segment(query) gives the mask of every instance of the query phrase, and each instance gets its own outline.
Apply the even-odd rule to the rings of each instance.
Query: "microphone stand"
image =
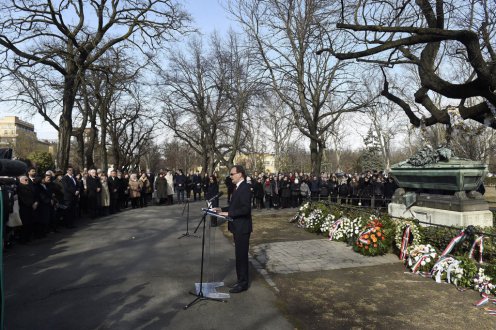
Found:
[[[209,210],[212,206],[213,201],[219,198],[223,194],[221,193],[220,193],[216,195],[215,196],[208,200],[206,200],[207,207]],[[202,220],[201,219],[194,231],[195,234],[198,231],[199,227],[202,222]]]
[[[207,211],[205,210],[199,224],[203,223],[202,247],[201,258],[201,263],[200,280],[198,293],[194,292],[188,292],[192,295],[197,296],[194,300],[188,304],[184,306],[184,311],[199,301],[204,300],[208,300],[220,302],[228,302],[224,299],[218,298],[213,298],[204,296],[203,289],[203,281],[204,259],[205,241],[205,237],[206,221]]]
[[[189,199],[190,198],[186,199],[186,203],[183,208],[182,215],[183,217],[184,215],[185,210],[187,211],[186,216],[186,233],[182,234],[178,239],[180,239],[184,237],[191,237],[200,238],[199,236],[190,234],[189,231],[189,211],[190,209],[189,204]],[[195,232],[196,234],[196,229]]]

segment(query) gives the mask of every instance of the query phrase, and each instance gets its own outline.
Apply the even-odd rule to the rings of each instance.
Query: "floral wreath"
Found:
[[[413,240],[410,245],[420,245],[421,243],[421,237],[419,229],[417,225],[412,221],[406,220],[404,221],[398,221],[396,228],[395,235],[395,243],[397,248],[401,250],[402,244],[402,242],[404,231],[409,224],[410,227],[410,231],[413,236]]]

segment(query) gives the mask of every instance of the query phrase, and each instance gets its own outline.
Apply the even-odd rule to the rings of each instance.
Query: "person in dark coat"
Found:
[[[227,202],[229,205],[231,198],[232,194],[234,190],[234,185],[232,182],[232,178],[231,180],[230,176],[227,176],[224,181],[225,184],[227,189]]]
[[[200,173],[196,173],[191,176],[191,177],[193,193],[193,197],[194,201],[201,200],[202,180]]]
[[[53,195],[50,189],[51,175],[45,175],[41,181],[39,185],[39,199],[40,203],[39,205],[38,216],[40,224],[39,235],[44,236],[48,233],[49,229],[53,230],[54,226],[53,227],[54,221],[51,219],[54,218],[54,202]]]
[[[70,165],[67,169],[66,174],[62,178],[63,193],[64,195],[63,199],[63,203],[59,205],[59,209],[62,210],[62,215],[64,223],[67,228],[74,228],[75,214],[75,204],[79,196],[80,192],[75,179],[73,175],[73,169]]]
[[[248,290],[249,286],[249,259],[248,257],[250,236],[252,231],[251,200],[251,195],[250,188],[246,181],[246,173],[243,167],[239,165],[236,165],[231,168],[230,173],[232,180],[236,187],[233,193],[230,206],[215,210],[221,215],[229,217],[233,220],[228,223],[228,229],[233,235],[235,248],[237,283],[228,291],[231,293],[239,293]]]
[[[280,186],[281,206],[281,208],[286,208],[290,207],[291,199],[291,183],[288,177],[284,176]]]
[[[119,178],[117,176],[117,172],[114,168],[110,173],[110,177],[108,178],[107,183],[109,191],[110,198],[110,202],[109,209],[111,215],[120,211],[119,202],[120,187],[121,185]]]
[[[21,242],[26,243],[30,241],[33,237],[34,232],[35,212],[39,204],[38,197],[35,186],[29,183],[30,179],[26,176],[20,176],[19,179],[19,185],[17,189],[19,208],[19,214],[22,222],[21,235]]]
[[[265,208],[268,209],[272,207],[272,183],[273,179],[272,176],[266,178],[264,184],[263,182],[263,187],[265,203]]]
[[[154,189],[156,196],[155,198],[159,205],[161,205],[165,203],[167,199],[167,181],[165,177],[165,173],[164,172],[160,172],[158,177],[156,179],[154,185]]]
[[[184,203],[185,201],[185,196],[186,180],[186,176],[184,175],[182,170],[179,170],[175,178],[175,186],[177,194],[177,199],[178,203]]]
[[[202,188],[203,196],[205,196],[207,192],[209,183],[210,183],[209,175],[206,172],[202,180]],[[199,200],[202,200],[201,194],[200,193]]]
[[[320,186],[320,199],[325,201],[329,199],[330,192],[334,190],[334,184],[324,177],[321,181]]]
[[[316,177],[318,176],[313,176],[313,178],[311,180],[309,185],[310,187],[311,196],[312,200],[317,200],[319,199],[320,189],[320,180]]]
[[[348,204],[349,188],[348,182],[346,178],[342,178],[338,188],[338,203],[343,204]]]
[[[301,185],[298,178],[295,178],[293,182],[291,184],[291,207],[296,208],[294,207],[299,207],[301,203],[302,197],[301,198],[300,185]]]
[[[255,206],[259,211],[263,206],[264,190],[263,186],[262,179],[263,178],[259,177],[252,183],[253,187],[254,200],[255,202]]]
[[[205,195],[205,199],[208,200],[212,199],[215,196],[219,194],[219,187],[217,179],[215,175],[210,175],[209,178],[209,183],[207,187],[208,187]],[[211,207],[217,207],[219,206],[219,202],[218,198],[215,198],[215,199],[211,201]]]
[[[370,207],[371,205],[371,198],[373,194],[373,185],[370,183],[368,175],[364,178],[363,187],[360,193],[361,206]]]
[[[349,195],[351,199],[351,204],[354,205],[358,205],[359,197],[359,184],[356,177],[354,177],[356,176],[352,177],[349,186]]]
[[[98,202],[102,200],[100,195],[102,187],[100,180],[96,175],[96,169],[92,169],[88,171],[88,175],[86,183],[87,191],[88,206],[90,217],[94,219],[100,214],[100,205],[102,205]]]

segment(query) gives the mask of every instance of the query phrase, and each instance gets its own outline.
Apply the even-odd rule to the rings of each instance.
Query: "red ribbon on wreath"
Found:
[[[410,239],[411,231],[411,226],[408,224],[405,228],[403,234],[400,251],[400,255],[399,256],[400,260],[405,260],[407,255],[406,250]]]
[[[479,263],[483,263],[483,257],[482,259],[483,249],[483,244],[484,236],[479,236],[481,237],[476,237],[476,238],[473,243],[469,252],[469,258],[475,259],[474,257],[475,251],[475,249],[478,245],[479,249]]]

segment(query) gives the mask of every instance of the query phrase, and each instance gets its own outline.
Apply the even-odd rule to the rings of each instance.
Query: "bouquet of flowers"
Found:
[[[381,255],[387,252],[388,249],[385,243],[385,238],[383,228],[383,224],[376,218],[372,219],[360,233],[353,247],[355,251],[367,256],[372,256]]]
[[[322,210],[320,209],[313,209],[315,210],[311,211],[309,215],[304,217],[303,220],[303,228],[307,229],[307,230],[312,232],[316,232],[321,229],[320,228],[321,224],[322,223],[324,219],[324,215]]]
[[[343,223],[341,227],[343,235],[348,242],[352,245],[354,241],[355,241],[364,225],[365,224],[361,217],[358,217],[353,219],[345,218],[343,219]]]
[[[460,261],[450,256],[443,256],[436,262],[431,271],[431,276],[434,277],[437,283],[440,283],[445,280],[449,283],[453,282],[453,284],[458,285],[459,280],[463,277],[463,269],[460,265]]]
[[[474,288],[476,290],[482,293],[490,294],[490,293],[494,292],[495,288],[495,285],[491,282],[491,278],[488,276],[484,274],[484,270],[483,268],[479,268],[477,275],[473,278]]]
[[[320,231],[327,234],[331,228],[335,221],[333,220],[335,219],[334,215],[330,214],[328,214],[324,219],[320,226]]]
[[[438,256],[437,252],[435,248],[429,244],[421,244],[419,245],[413,245],[407,248],[408,257],[406,262],[408,267],[415,273],[420,272],[430,272]]]
[[[298,227],[304,228],[305,223],[304,219],[309,213],[311,209],[311,204],[312,203],[308,202],[304,204],[298,209],[298,210],[297,214],[292,218],[288,221],[291,223],[296,223]]]

